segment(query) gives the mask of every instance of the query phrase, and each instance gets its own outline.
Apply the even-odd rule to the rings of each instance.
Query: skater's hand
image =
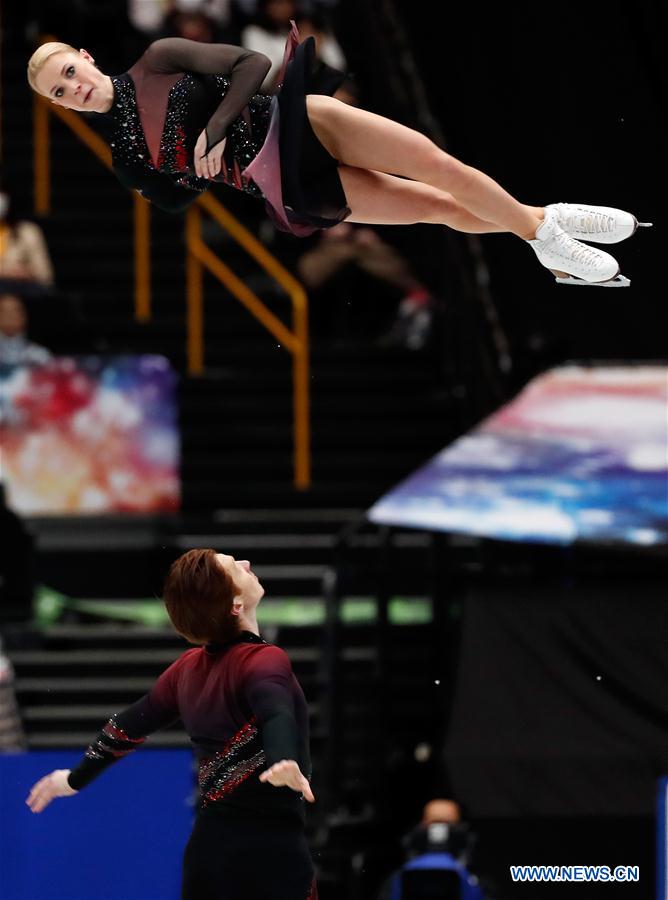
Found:
[[[56,770],[39,780],[32,788],[26,802],[33,813],[41,813],[55,798],[71,796],[78,792],[70,787],[67,780],[71,770]]]
[[[315,799],[308,781],[301,772],[296,761],[292,760],[281,760],[259,775],[259,780],[263,782],[268,782],[274,786],[286,786],[302,794],[307,801],[313,803]]]
[[[226,143],[226,138],[216,144],[207,152],[207,147],[208,141],[206,129],[200,135],[197,141],[194,152],[194,164],[196,175],[203,178],[212,179],[222,171],[222,159]]]

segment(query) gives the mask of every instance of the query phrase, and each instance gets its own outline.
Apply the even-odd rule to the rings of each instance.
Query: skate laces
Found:
[[[561,231],[553,236],[550,241],[553,246],[564,252],[568,259],[586,266],[594,266],[598,267],[605,261],[601,251],[582,243],[568,235],[565,231]]]
[[[575,210],[564,214],[564,221],[566,229],[575,230],[588,234],[594,234],[611,233],[614,231],[615,223],[614,217],[603,213],[586,210]]]

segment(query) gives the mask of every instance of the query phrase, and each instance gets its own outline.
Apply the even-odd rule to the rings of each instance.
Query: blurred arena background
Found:
[[[159,595],[169,563],[187,549],[205,545],[249,559],[268,591],[260,616],[267,636],[287,649],[310,704],[316,797],[308,825],[322,900],[469,896],[464,881],[429,887],[405,877],[401,894],[391,894],[390,879],[412,857],[445,850],[476,876],[483,897],[571,896],[572,886],[512,884],[510,864],[638,865],[639,883],[577,885],[586,896],[666,897],[660,778],[668,774],[666,585],[668,530],[666,287],[663,212],[668,127],[667,8],[657,2],[564,5],[551,21],[536,4],[434,4],[419,0],[327,0],[274,4],[276,17],[303,13],[303,31],[315,30],[350,75],[347,100],[422,130],[455,155],[489,173],[525,203],[582,202],[619,206],[656,225],[613,249],[633,286],[615,290],[559,288],[524,244],[505,235],[474,238],[433,226],[362,229],[301,241],[273,229],[259,202],[217,185],[187,216],[170,216],[123,191],[100,157],[96,116],[64,117],[33,97],[25,80],[26,59],[46,34],[88,49],[105,72],[124,72],[155,36],[166,33],[236,43],[246,40],[258,12],[254,0],[200,3],[109,0],[3,1],[1,13],[0,134],[0,331],[26,331],[31,345],[27,357],[0,356],[2,479],[0,730],[0,899],[177,898],[178,867],[195,791],[185,733],[177,728],[155,735],[138,755],[88,789],[98,797],[36,823],[22,803],[33,774],[76,758],[110,713],[135,699],[186,646],[170,632]],[[4,258],[16,223],[27,225],[28,256],[17,264]],[[456,800],[461,813],[427,811],[437,798]],[[159,774],[161,786],[142,796],[147,771]]]

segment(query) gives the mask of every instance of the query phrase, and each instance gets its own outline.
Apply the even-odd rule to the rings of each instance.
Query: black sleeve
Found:
[[[172,676],[173,667],[169,667],[158,680],[151,691],[131,706],[111,717],[89,747],[79,763],[68,775],[68,784],[77,791],[86,786],[106,770],[110,765],[126,756],[144,743],[146,736],[174,722],[179,716],[174,694]]]
[[[270,647],[257,654],[250,664],[244,680],[244,690],[251,709],[257,720],[262,739],[267,767],[283,759],[299,760],[299,745],[292,690],[292,671],[289,659],[283,651],[276,647]]]
[[[263,54],[231,45],[202,43],[181,38],[165,38],[152,43],[144,55],[144,61],[155,72],[165,74],[179,72],[229,76],[230,84],[228,91],[206,126],[207,140],[207,151],[223,139],[229,126],[241,113],[253,95],[257,93],[271,66],[271,61]]]
[[[167,212],[174,213],[182,212],[195,200],[199,197],[201,192],[187,188],[175,183],[171,176],[156,171],[144,173],[139,176],[116,165],[114,172],[123,186],[131,190],[135,190],[157,207]]]

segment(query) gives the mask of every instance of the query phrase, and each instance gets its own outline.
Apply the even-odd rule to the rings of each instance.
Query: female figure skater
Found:
[[[111,717],[74,770],[56,770],[35,783],[26,802],[33,812],[40,813],[54,798],[74,795],[116,761],[140,746],[148,734],[181,718],[199,757],[200,808],[184,856],[182,898],[191,900],[314,900],[317,896],[312,864],[304,836],[304,801],[315,802],[309,783],[308,713],[305,699],[284,651],[264,641],[259,633],[256,610],[265,591],[248,563],[209,549],[189,550],[172,564],[165,584],[164,599],[173,627],[190,642],[203,645],[186,651],[159,678],[150,692],[125,710]]]
[[[277,98],[257,93],[271,64],[264,55],[227,45],[203,44],[173,37],[153,42],[126,74],[109,77],[97,69],[90,53],[53,41],[38,48],[29,61],[28,78],[33,89],[68,109],[108,114],[114,124],[111,145],[114,169],[122,183],[166,210],[183,210],[213,179],[266,199],[269,214],[280,227],[301,237],[344,220],[372,224],[438,223],[469,233],[510,232],[527,241],[542,264],[552,270],[563,283],[627,284],[614,257],[577,239],[611,244],[629,237],[639,224],[631,214],[612,208],[565,204],[536,207],[521,204],[489,177],[443,151],[421,133],[330,97],[344,77],[316,60],[312,37],[301,43],[294,25],[287,44]]]

